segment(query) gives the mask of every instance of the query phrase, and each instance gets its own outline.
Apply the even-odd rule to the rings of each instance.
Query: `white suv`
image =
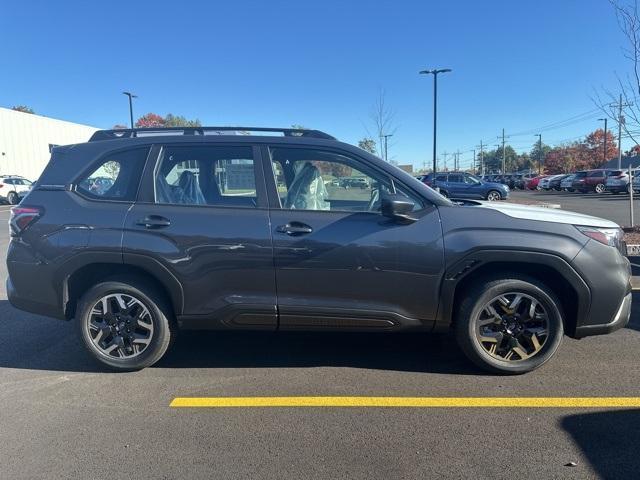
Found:
[[[32,184],[31,180],[18,176],[6,176],[0,176],[0,199],[14,205],[19,203],[22,198],[30,191]]]

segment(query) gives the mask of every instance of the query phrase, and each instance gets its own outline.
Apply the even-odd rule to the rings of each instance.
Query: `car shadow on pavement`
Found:
[[[637,478],[640,474],[640,410],[616,410],[567,416],[560,421],[561,427],[570,434],[600,478],[607,479]]]
[[[154,368],[249,368],[338,366],[386,370],[451,374],[482,375],[483,373],[467,361],[451,336],[441,335],[392,333],[262,332],[239,331],[183,331],[178,334],[177,340],[165,356]],[[0,368],[85,372],[104,372],[108,370],[92,359],[81,343],[72,323],[24,313],[12,307],[7,300],[1,300],[0,307],[2,326],[0,333]]]

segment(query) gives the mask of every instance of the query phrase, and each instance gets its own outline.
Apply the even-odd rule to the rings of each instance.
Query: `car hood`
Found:
[[[558,223],[606,228],[619,228],[619,225],[611,221],[597,217],[582,214],[565,210],[516,204],[504,202],[479,202],[481,208],[490,208],[499,211],[504,214],[515,218]]]

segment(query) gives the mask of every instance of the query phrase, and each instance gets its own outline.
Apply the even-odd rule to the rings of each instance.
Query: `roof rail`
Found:
[[[101,130],[96,131],[89,140],[90,142],[95,141],[122,138],[130,138],[151,136],[172,135],[207,135],[207,131],[211,135],[222,135],[226,132],[235,132],[235,134],[250,134],[253,132],[262,132],[281,133],[285,136],[294,136],[336,140],[333,136],[318,130],[286,128],[246,127],[235,127],[226,126],[222,127],[165,127]]]

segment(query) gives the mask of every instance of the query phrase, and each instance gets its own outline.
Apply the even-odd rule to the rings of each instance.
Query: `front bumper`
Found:
[[[630,291],[623,299],[616,314],[611,322],[604,324],[577,326],[575,334],[575,338],[582,338],[588,336],[607,334],[615,331],[624,327],[628,324],[631,314],[632,294]]]
[[[631,268],[629,260],[616,249],[602,244],[594,240],[589,240],[572,262],[573,267],[587,284],[590,292],[590,304],[587,312],[576,319],[575,331],[569,334],[576,338],[609,333],[625,326],[629,321],[631,309]]]

